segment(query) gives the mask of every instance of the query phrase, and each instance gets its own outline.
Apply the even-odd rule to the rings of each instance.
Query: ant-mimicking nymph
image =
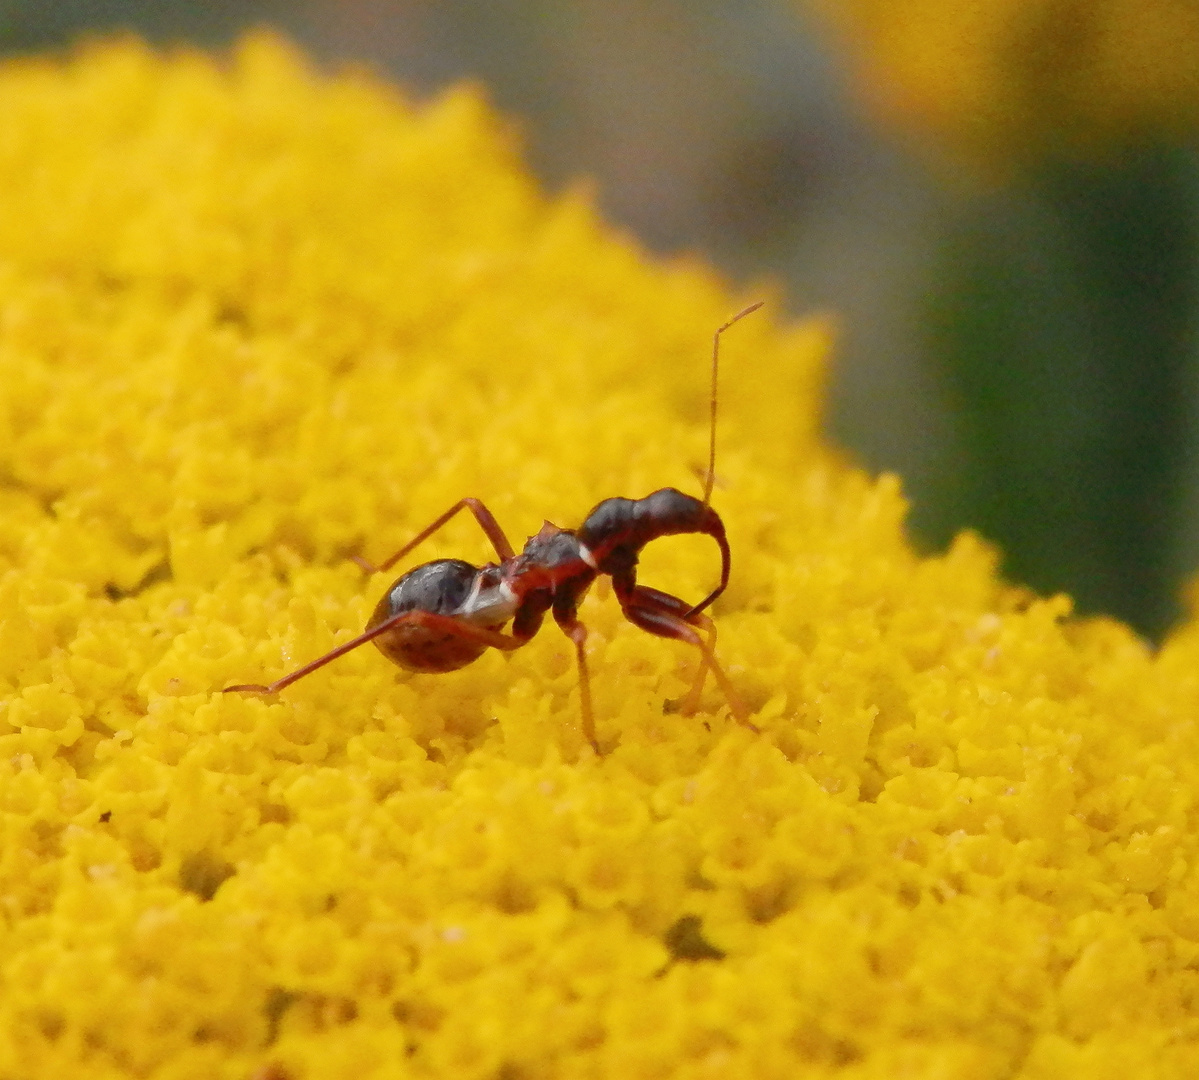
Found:
[[[722,520],[709,504],[714,480],[719,347],[721,335],[739,320],[763,306],[761,301],[741,310],[713,333],[709,458],[702,500],[668,487],[640,499],[607,498],[595,506],[578,529],[563,529],[546,522],[517,555],[499,524],[481,500],[469,497],[460,500],[376,568],[359,557],[354,560],[371,574],[389,569],[463,510],[470,511],[496,551],[499,561],[478,567],[459,559],[436,559],[407,571],[385,592],[361,634],[270,684],[237,684],[223,691],[274,694],[371,640],[386,657],[409,671],[429,673],[450,672],[475,661],[490,647],[510,652],[530,642],[549,612],[576,649],[584,737],[599,754],[585,650],[587,629],[577,616],[580,604],[598,575],[608,575],[625,618],[650,634],[694,645],[702,658],[695,678],[678,711],[687,716],[696,712],[708,670],[712,672],[736,721],[752,728],[745,708],[714,653],[715,625],[705,612],[727,588],[732,557]],[[721,551],[720,583],[697,605],[636,582],[639,552],[654,539],[683,533],[712,536]]]

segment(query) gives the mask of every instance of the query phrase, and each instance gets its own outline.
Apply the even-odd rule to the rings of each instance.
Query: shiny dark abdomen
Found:
[[[471,590],[478,569],[463,561],[450,559],[431,562],[415,568],[398,579],[380,600],[368,623],[369,630],[389,618],[407,612],[423,611],[443,615],[452,615],[460,610]],[[455,670],[470,664],[486,650],[487,646],[439,629],[429,627],[413,622],[403,622],[374,639],[375,646],[389,659],[401,667],[414,672],[439,673]]]

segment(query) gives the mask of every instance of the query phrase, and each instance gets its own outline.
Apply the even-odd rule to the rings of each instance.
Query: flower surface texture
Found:
[[[517,545],[546,519],[575,527],[599,499],[674,486],[697,493],[707,451],[707,352],[714,327],[762,291],[733,295],[697,261],[654,261],[598,220],[583,195],[542,196],[477,92],[465,87],[419,107],[364,75],[318,78],[285,44],[250,37],[227,63],[118,41],[61,60],[20,60],[0,70],[0,901],[0,1077],[9,1078],[658,1078],[1194,1076],[1199,1072],[1199,884],[1197,878],[1199,634],[1184,627],[1155,655],[1118,623],[1072,619],[1066,599],[1039,599],[996,578],[994,552],[967,534],[936,559],[910,550],[898,482],[852,470],[818,436],[827,329],[819,321],[784,328],[768,306],[725,335],[715,506],[728,524],[733,580],[716,607],[717,651],[759,730],[736,724],[714,685],[690,718],[672,709],[695,672],[695,650],[636,630],[601,581],[583,603],[601,756],[583,740],[572,644],[550,623],[527,647],[445,675],[408,675],[366,646],[271,697],[218,693],[227,684],[273,680],[359,632],[386,584],[349,558],[383,559],[463,495],[483,498]],[[697,601],[715,585],[720,556],[709,538],[671,537],[646,548],[641,580]],[[470,516],[461,514],[413,557],[495,558]]]

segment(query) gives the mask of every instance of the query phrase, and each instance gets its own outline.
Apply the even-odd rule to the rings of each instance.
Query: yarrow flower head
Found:
[[[602,587],[583,602],[601,757],[583,739],[572,645],[551,627],[524,648],[442,676],[404,673],[362,648],[272,698],[219,693],[228,683],[272,679],[359,632],[383,587],[348,560],[391,552],[463,495],[482,497],[514,537],[578,521],[601,498],[672,486],[697,492],[706,454],[706,347],[712,330],[743,303],[698,261],[657,262],[599,221],[582,196],[543,197],[477,92],[463,87],[420,107],[365,76],[319,77],[277,39],[255,36],[226,64],[120,41],[0,70],[0,741],[0,894],[6,930],[0,1000],[0,1072],[7,1076],[156,1077],[950,1076],[1193,1075],[1199,896],[1199,632],[1186,627],[1156,655],[1115,622],[1072,620],[1067,599],[1042,600],[996,580],[993,552],[965,534],[940,558],[920,559],[905,542],[899,483],[854,471],[818,435],[827,328],[756,315],[727,337],[715,503],[729,528],[734,577],[715,610],[721,657],[758,730],[736,724],[715,687],[691,718],[670,711],[694,672],[694,650],[639,632]],[[672,537],[646,548],[641,579],[685,597],[706,596],[718,571],[710,540]],[[431,537],[420,557],[490,557],[468,518]]]

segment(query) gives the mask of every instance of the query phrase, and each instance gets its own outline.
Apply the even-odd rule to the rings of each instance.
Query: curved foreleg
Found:
[[[645,586],[635,585],[630,588],[621,590],[619,596],[624,614],[634,625],[656,636],[685,642],[697,648],[702,656],[700,669],[680,709],[685,715],[691,715],[697,709],[706,671],[710,668],[736,720],[754,730],[748,712],[714,653],[716,625],[702,613],[694,612],[691,605],[673,595]],[[709,634],[706,642],[700,633],[701,629]]]

